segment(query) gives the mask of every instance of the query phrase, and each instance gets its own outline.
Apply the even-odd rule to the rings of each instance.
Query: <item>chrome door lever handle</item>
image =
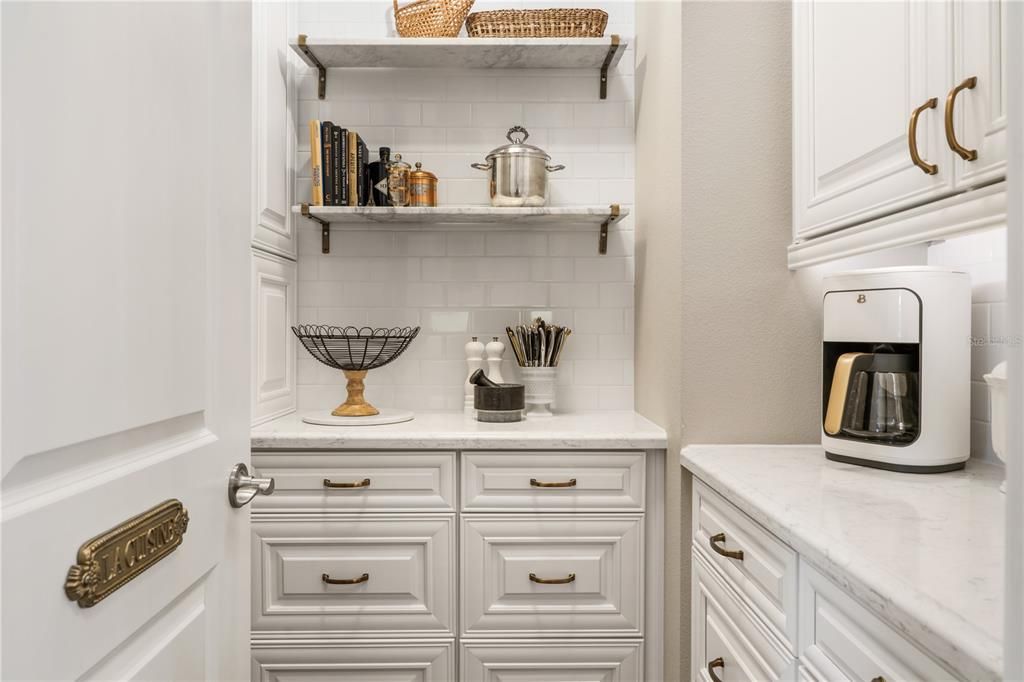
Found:
[[[228,487],[228,499],[231,506],[235,508],[239,508],[249,503],[257,494],[268,495],[273,494],[275,487],[275,482],[273,478],[261,478],[250,476],[247,467],[243,462],[235,465],[229,478]]]

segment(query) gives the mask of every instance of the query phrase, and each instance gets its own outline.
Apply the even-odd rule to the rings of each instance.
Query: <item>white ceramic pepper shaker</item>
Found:
[[[465,396],[464,403],[464,410],[466,414],[473,415],[475,411],[474,404],[474,387],[469,381],[469,377],[477,370],[483,368],[485,347],[483,343],[479,342],[478,337],[474,336],[465,346],[466,359],[468,370],[464,387]]]
[[[492,337],[492,341],[486,344],[485,349],[487,366],[487,375],[490,380],[496,383],[505,383],[500,369],[505,349],[505,344],[500,341],[498,337]]]

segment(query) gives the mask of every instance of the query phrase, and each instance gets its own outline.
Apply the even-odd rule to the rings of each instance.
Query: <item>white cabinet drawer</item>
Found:
[[[847,594],[807,562],[800,560],[800,659],[810,678],[817,680],[872,680],[881,678],[888,682],[920,680],[952,680],[958,678]]]
[[[499,642],[463,644],[460,661],[461,682],[638,682],[642,679],[642,645],[638,642],[594,642],[562,641],[555,642],[520,644]]]
[[[797,610],[797,553],[699,480],[694,478],[693,513],[692,519],[694,545],[711,563],[719,568],[739,592],[750,601],[787,645],[792,653],[796,654]],[[719,552],[733,553],[732,557]]]
[[[463,454],[462,477],[462,510],[467,511],[643,511],[645,453],[639,452],[492,452]]]
[[[334,644],[328,647],[252,649],[252,682],[397,682],[450,682],[455,679],[454,647],[452,643],[411,644],[371,642],[355,642],[344,644]]]
[[[619,515],[581,517],[566,515],[526,515],[462,518],[462,590],[461,611],[464,636],[554,637],[574,634],[640,636],[643,622],[643,524],[641,516]]]
[[[692,667],[692,678],[696,680],[713,680],[712,673],[720,680],[759,682],[796,679],[796,661],[782,643],[777,641],[759,620],[750,608],[735,598],[701,552],[693,551],[693,563],[692,628],[693,632]]]
[[[453,516],[426,518],[391,517],[366,515],[339,521],[253,522],[253,602],[252,627],[255,637],[258,631],[327,631],[338,636],[422,635],[445,636],[453,635],[455,530]],[[330,584],[323,579],[355,581],[348,584]]]
[[[267,496],[258,496],[252,503],[256,510],[286,511],[291,510],[394,511],[453,511],[455,507],[455,452],[407,453],[338,453],[296,452],[292,453],[254,453],[253,462],[261,477],[274,477],[276,486],[274,494]]]

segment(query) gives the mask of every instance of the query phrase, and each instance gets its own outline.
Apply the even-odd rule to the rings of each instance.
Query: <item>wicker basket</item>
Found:
[[[596,9],[544,9],[542,10],[501,10],[477,12],[469,15],[465,22],[469,37],[533,37],[540,38],[569,37],[578,38],[603,37],[609,14],[602,10]]]
[[[401,37],[457,37],[474,0],[418,0],[400,8],[397,0],[393,0],[396,29]]]

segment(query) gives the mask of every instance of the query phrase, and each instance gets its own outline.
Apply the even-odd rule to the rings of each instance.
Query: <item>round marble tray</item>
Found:
[[[343,417],[335,416],[328,412],[316,413],[309,415],[303,416],[302,420],[309,424],[333,426],[369,426],[391,424],[409,421],[414,418],[414,413],[406,410],[381,409],[378,415],[359,417]]]

